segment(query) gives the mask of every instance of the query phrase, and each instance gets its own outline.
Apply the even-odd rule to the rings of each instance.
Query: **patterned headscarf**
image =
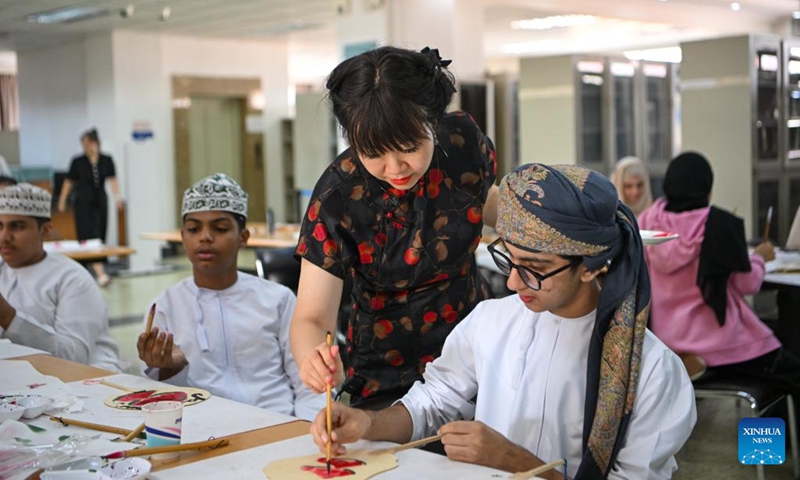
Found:
[[[197,182],[184,192],[181,217],[185,217],[189,213],[204,211],[222,211],[240,215],[247,218],[247,205],[248,195],[234,180],[222,173],[215,173]]]
[[[26,183],[21,183],[16,185],[0,188],[0,214],[13,215],[17,215],[50,219],[51,217],[51,194],[42,188]]]
[[[583,458],[576,475],[575,480],[593,480],[606,478],[623,443],[634,403],[639,374],[643,342],[650,308],[650,285],[637,223],[630,209],[618,201],[615,186],[605,177],[584,167],[565,165],[550,166],[531,164],[517,168],[502,180],[497,225],[497,231],[504,241],[524,250],[567,256],[582,256],[584,266],[593,271],[608,266],[604,279],[597,309],[597,316],[589,347],[583,434]]]

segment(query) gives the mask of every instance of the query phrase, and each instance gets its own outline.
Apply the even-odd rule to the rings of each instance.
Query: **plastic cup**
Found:
[[[146,443],[147,447],[155,447],[172,445],[176,445],[181,443],[183,403],[175,401],[162,401],[144,405],[140,408],[144,414],[144,418],[146,437]],[[153,459],[160,459],[173,458],[178,456],[179,452],[173,452],[153,455]]]

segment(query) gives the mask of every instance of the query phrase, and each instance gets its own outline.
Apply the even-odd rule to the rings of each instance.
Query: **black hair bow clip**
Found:
[[[432,75],[437,68],[445,68],[449,66],[452,62],[452,60],[444,60],[440,55],[438,49],[432,49],[426,46],[419,52],[423,54],[428,58],[429,64],[429,73]]]

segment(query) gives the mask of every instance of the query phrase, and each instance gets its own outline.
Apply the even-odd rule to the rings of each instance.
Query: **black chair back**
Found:
[[[298,289],[300,274],[300,262],[294,258],[295,247],[285,247],[287,248],[267,249],[256,249],[256,268],[258,276],[265,279],[276,282],[289,288],[296,293]]]

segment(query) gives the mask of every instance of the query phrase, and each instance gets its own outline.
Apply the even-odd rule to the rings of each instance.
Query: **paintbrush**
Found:
[[[410,442],[392,447],[370,451],[369,454],[372,455],[384,454],[389,453],[393,454],[398,452],[425,445],[440,440],[442,436],[440,435],[435,435],[411,442]]]
[[[156,304],[154,303],[151,307],[149,311],[146,327],[145,332],[146,335],[149,335],[151,331],[155,313],[156,313]]]
[[[557,460],[524,472],[519,472],[512,475],[509,479],[516,480],[526,480],[531,478],[539,474],[546,472],[562,465],[565,465],[566,461],[562,459]]]
[[[60,422],[62,425],[67,426],[71,425],[89,429],[122,435],[126,436],[132,433],[132,431],[125,429],[82,421],[69,419],[61,417],[57,417],[51,416],[50,421]]]
[[[120,451],[100,457],[108,460],[165,453],[179,452],[204,449],[209,448],[214,449],[228,445],[230,441],[224,439],[215,439],[199,442],[153,447],[145,447],[124,451]]]
[[[123,386],[107,380],[103,379],[101,379],[99,383],[103,385],[127,392],[133,392],[138,391],[138,390]]]
[[[766,218],[766,222],[764,230],[762,237],[762,242],[767,241],[770,231],[771,223],[773,212],[773,206],[770,206],[768,210]]]
[[[145,423],[142,423],[134,430],[129,434],[122,439],[125,442],[129,442],[140,435],[145,428]]]
[[[331,461],[332,455],[331,456],[332,442],[332,399],[331,382],[327,382],[326,395],[326,416],[327,432],[328,438],[327,442],[326,463],[328,476],[330,476]],[[326,341],[329,351],[332,344],[332,336],[330,331],[328,331],[326,337]]]

